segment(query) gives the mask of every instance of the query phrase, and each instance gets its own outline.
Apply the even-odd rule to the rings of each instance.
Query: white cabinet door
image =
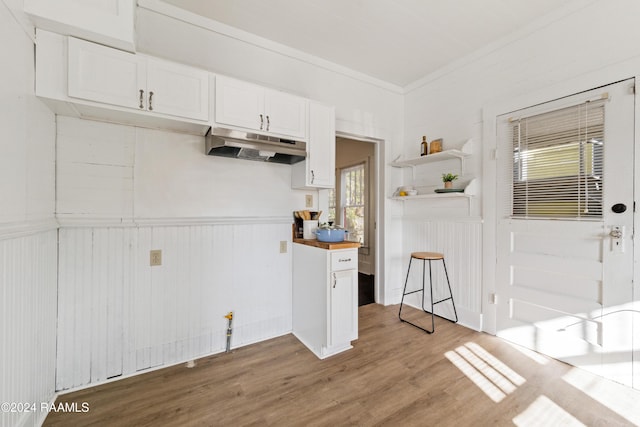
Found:
[[[146,69],[144,61],[135,55],[118,50],[87,42],[70,37],[68,41],[68,93],[70,97],[136,109],[146,109]]]
[[[265,116],[263,111],[264,105],[264,88],[234,79],[220,76],[216,77],[215,110],[215,123],[256,130],[264,130],[266,123]]]
[[[147,58],[147,83],[148,101],[147,110],[155,112],[199,120],[208,120],[209,113],[208,109],[209,75],[205,71],[153,58]]]
[[[333,188],[335,184],[335,108],[315,103],[310,103],[309,122],[308,163],[309,185],[321,188]]]
[[[266,90],[265,95],[265,100],[264,111],[266,123],[265,130],[272,133],[306,139],[306,126],[307,106],[308,102],[306,99],[298,97],[281,92],[270,90]]]
[[[328,347],[349,343],[352,339],[354,327],[354,307],[358,306],[354,299],[354,288],[357,282],[357,272],[354,270],[345,270],[331,273],[330,291],[331,299],[329,306]]]
[[[333,188],[335,184],[335,108],[310,101],[309,105],[308,126],[307,159],[292,166],[292,188],[298,189],[315,188]]]

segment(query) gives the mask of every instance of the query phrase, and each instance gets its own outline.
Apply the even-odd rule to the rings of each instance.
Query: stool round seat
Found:
[[[444,255],[440,253],[434,252],[415,252],[411,253],[411,258],[426,260],[442,260],[444,259]]]

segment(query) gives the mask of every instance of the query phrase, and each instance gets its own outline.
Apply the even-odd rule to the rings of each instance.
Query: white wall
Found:
[[[469,163],[471,175],[484,175],[482,205],[476,200],[470,217],[484,211],[483,249],[467,255],[473,259],[455,259],[456,264],[475,263],[484,256],[484,301],[488,301],[487,293],[493,291],[492,267],[495,263],[494,223],[495,185],[492,181],[495,163],[491,156],[491,148],[495,146],[495,115],[560,97],[630,77],[638,73],[640,29],[637,24],[637,18],[640,14],[640,3],[634,0],[599,0],[577,4],[526,28],[509,39],[494,45],[426,78],[405,96],[405,153],[416,152],[421,136],[425,133],[429,138],[444,137],[446,148],[468,138],[475,139],[474,153]],[[470,215],[450,204],[437,206],[426,201],[411,208],[410,216],[427,215],[464,217]],[[468,308],[483,311],[486,330],[492,330],[494,319],[493,306],[483,302]]]
[[[4,41],[0,46],[0,52],[4,66],[0,68],[0,126],[2,133],[0,140],[0,247],[0,379],[0,402],[37,402],[37,412],[1,412],[0,423],[2,427],[39,425],[46,414],[40,413],[40,402],[48,402],[54,397],[55,367],[56,289],[57,236],[54,215],[54,188],[55,122],[53,114],[33,95],[33,41],[15,3],[7,4],[0,2],[0,38]]]
[[[246,161],[204,155],[204,137],[57,116],[57,210],[60,223],[60,257],[57,388],[61,390],[92,384],[151,368],[178,363],[225,350],[226,313],[235,312],[233,348],[291,332],[291,256],[290,251],[292,211],[300,206],[300,195],[290,189],[291,166],[253,162],[243,171]],[[151,249],[163,250],[162,266],[152,267],[148,264]],[[279,253],[280,241],[288,242],[288,253]]]

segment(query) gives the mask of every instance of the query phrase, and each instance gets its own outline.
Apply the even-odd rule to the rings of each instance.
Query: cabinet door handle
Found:
[[[144,109],[144,90],[140,89],[139,92],[139,107],[140,109]]]
[[[270,123],[269,115],[267,115],[266,117],[267,127],[266,125],[266,130],[269,131]]]
[[[311,180],[311,184],[313,184],[315,179],[315,174],[313,170],[311,170],[311,176],[312,174]]]
[[[152,102],[152,98],[155,92],[151,91],[149,93],[149,111],[152,111],[153,109]]]
[[[337,283],[337,276],[335,272],[333,274],[332,272],[333,278],[333,287],[335,290]]]
[[[264,121],[263,116],[262,114],[258,115],[260,116],[260,130],[263,130]]]

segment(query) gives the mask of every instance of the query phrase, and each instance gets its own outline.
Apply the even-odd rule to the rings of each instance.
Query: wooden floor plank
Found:
[[[565,382],[562,377],[575,368],[550,358],[542,366],[499,338],[470,330],[442,319],[436,319],[436,333],[430,336],[397,319],[397,306],[386,307],[370,304],[359,308],[359,337],[353,349],[320,361],[294,337],[289,335],[198,360],[195,367],[176,366],[60,396],[57,402],[87,402],[91,410],[87,413],[50,413],[44,426],[228,426],[363,426],[386,425],[419,426],[429,425],[454,426],[514,425],[514,417],[520,422],[532,413],[528,408],[551,402],[579,422],[588,426],[624,426],[640,424],[640,392],[586,373],[592,385],[605,383],[630,401],[638,404],[638,419],[628,415],[630,411],[616,411]],[[417,310],[407,309],[408,319],[430,321],[425,314]],[[497,400],[483,391],[482,384],[488,389],[494,388],[502,397]],[[458,358],[472,367],[466,373],[452,361]],[[534,420],[525,425],[537,425]]]

